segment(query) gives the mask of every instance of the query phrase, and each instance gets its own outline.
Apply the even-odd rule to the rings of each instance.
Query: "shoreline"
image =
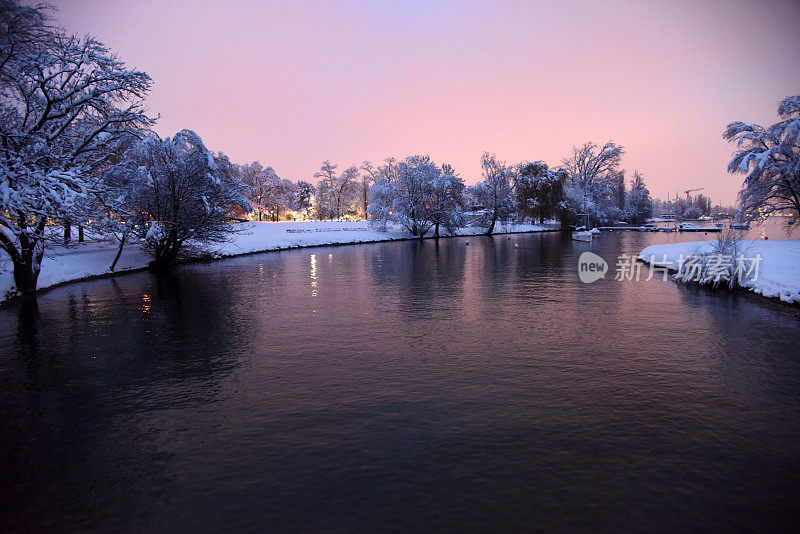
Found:
[[[788,302],[776,296],[766,296],[757,292],[751,288],[737,286],[733,288],[721,287],[716,288],[706,285],[699,284],[695,282],[684,282],[670,279],[669,281],[676,284],[680,284],[686,287],[692,287],[715,293],[723,292],[743,296],[754,300],[764,304],[772,305],[785,311],[792,309],[800,310],[800,302]],[[649,267],[651,262],[641,257],[636,257],[638,261]],[[671,275],[676,274],[679,270],[669,267],[665,267]],[[655,266],[660,266],[656,262]],[[1,308],[3,303],[0,303]]]
[[[722,286],[714,287],[693,282],[672,281],[688,286],[692,285],[716,292],[723,291],[754,297],[758,300],[796,309],[800,308],[800,274],[795,274],[794,266],[798,265],[800,257],[800,240],[742,240],[741,243],[748,256],[759,255],[763,261],[757,278],[732,288]],[[680,256],[709,253],[715,241],[696,241],[646,246],[635,258],[646,265],[651,267],[651,258],[663,258],[653,262],[652,266],[665,269],[672,275],[678,272],[676,266]]]
[[[337,246],[351,246],[356,245],[408,241],[422,241],[436,239],[433,235],[422,238],[411,236],[390,236],[387,232],[371,231],[381,236],[375,239],[356,239],[345,241],[306,243],[272,246],[265,248],[222,253],[211,251],[204,251],[196,256],[183,259],[177,262],[176,267],[201,263],[209,263],[234,258],[274,252],[288,251],[306,248],[313,248]],[[130,267],[126,267],[113,271],[106,271],[62,280],[37,288],[35,297],[68,284],[90,281],[143,272],[150,269],[149,264]],[[495,231],[492,235],[528,234],[554,232],[561,232],[560,228],[550,228],[538,225],[518,225],[537,227],[524,230]],[[451,238],[492,237],[484,233],[463,233],[465,234],[440,235],[439,238],[446,239]],[[22,297],[16,296],[6,298],[0,293],[0,309],[20,301]],[[318,221],[324,223],[341,224],[344,222],[328,221]],[[13,276],[11,270],[0,273]],[[462,230],[468,230],[477,227],[467,227]],[[282,224],[280,223],[258,223],[262,224]],[[63,255],[55,258],[67,256]]]

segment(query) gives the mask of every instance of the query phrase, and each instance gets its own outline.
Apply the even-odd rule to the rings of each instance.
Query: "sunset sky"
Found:
[[[451,162],[470,185],[478,180],[480,154],[487,149],[508,162],[542,159],[554,166],[575,146],[591,139],[599,144],[610,139],[625,146],[624,168],[641,171],[655,197],[702,186],[715,202],[733,203],[741,179],[725,173],[733,147],[720,138],[726,123],[739,120],[772,124],[779,99],[800,92],[800,2],[675,1],[537,2],[405,2],[85,1],[56,1],[56,19],[69,30],[96,35],[131,65],[146,71],[155,80],[148,103],[151,113],[161,115],[155,130],[166,137],[186,127],[197,131],[211,149],[224,151],[235,162],[258,160],[273,167],[282,178],[309,179],[325,158],[344,166],[426,152],[438,162]]]

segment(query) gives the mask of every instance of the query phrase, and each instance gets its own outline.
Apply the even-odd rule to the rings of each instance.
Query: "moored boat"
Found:
[[[572,239],[576,241],[586,242],[590,243],[592,242],[593,232],[584,230],[582,231],[576,231],[572,232]]]

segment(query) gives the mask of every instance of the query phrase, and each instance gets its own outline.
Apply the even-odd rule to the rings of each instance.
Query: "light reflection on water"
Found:
[[[65,286],[40,297],[38,311],[14,306],[0,311],[0,436],[1,528],[7,529],[303,530],[597,528],[666,529],[787,526],[796,522],[800,460],[800,325],[796,312],[739,295],[712,292],[661,281],[615,282],[612,275],[589,286],[577,280],[577,256],[590,249],[610,261],[657,241],[694,240],[698,235],[628,233],[602,236],[589,246],[559,234],[480,238],[394,243],[283,252],[184,267],[169,275],[138,274]]]

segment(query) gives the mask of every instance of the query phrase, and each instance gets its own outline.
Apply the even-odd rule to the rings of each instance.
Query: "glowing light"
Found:
[[[315,254],[310,254],[310,275],[312,291],[311,292],[312,297],[317,297],[317,289],[318,285],[317,280],[317,263]]]
[[[150,304],[151,300],[151,298],[149,294],[144,294],[143,293],[142,298],[143,303],[139,308],[142,313],[147,314],[150,312],[151,308]]]

